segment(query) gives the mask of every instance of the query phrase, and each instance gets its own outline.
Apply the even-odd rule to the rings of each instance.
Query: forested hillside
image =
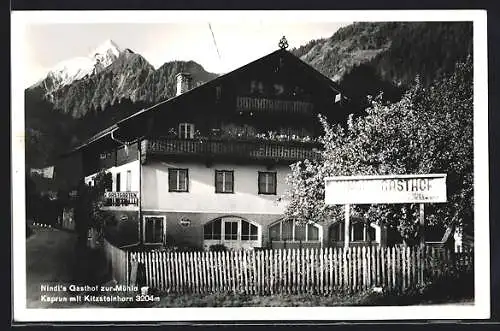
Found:
[[[457,61],[462,61],[466,59],[467,55],[472,54],[473,45],[472,40],[472,23],[468,22],[364,22],[354,24],[341,28],[331,38],[315,40],[297,49],[291,50],[294,54],[330,78],[339,82],[348,94],[356,98],[363,98],[368,94],[377,94],[381,89],[389,100],[396,101],[415,79],[418,74],[422,83],[427,86],[432,81],[452,71]]]

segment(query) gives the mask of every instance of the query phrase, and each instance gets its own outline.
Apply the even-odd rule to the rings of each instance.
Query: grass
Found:
[[[325,307],[346,306],[396,306],[442,304],[472,304],[474,300],[474,283],[473,274],[463,274],[459,276],[443,278],[423,287],[409,289],[402,293],[391,292],[377,293],[369,290],[352,294],[317,295],[307,294],[281,294],[262,296],[240,294],[218,293],[201,295],[201,294],[180,295],[176,294],[157,294],[160,298],[160,302],[149,303],[148,307],[273,307],[302,307],[321,306]]]
[[[457,303],[461,304],[473,302],[473,296],[467,291],[459,291],[446,295],[436,290],[436,286],[433,285],[427,289],[413,290],[403,293],[377,293],[370,291],[359,292],[354,294],[340,294],[323,296],[319,295],[305,294],[281,294],[262,296],[239,294],[218,293],[202,295],[198,294],[185,295],[169,294],[160,295],[160,301],[155,303],[148,304],[147,307],[165,308],[166,307],[308,307],[363,306],[395,306],[410,305],[443,304]]]
[[[221,293],[214,293],[212,294],[188,294],[190,295],[166,294],[160,295],[160,302],[146,304],[146,307],[162,308],[175,307],[301,307],[324,306],[348,306],[359,305],[373,294],[367,293],[360,293],[349,296],[336,295],[332,296],[324,296],[304,294],[303,295],[281,294],[261,296],[243,294]],[[145,307],[144,303],[135,303],[133,307]]]
[[[147,308],[220,307],[329,307],[348,306],[352,307],[361,306],[396,306],[442,304],[472,304],[474,299],[472,290],[473,286],[472,278],[467,276],[462,278],[452,280],[444,279],[424,287],[410,289],[402,293],[377,293],[369,290],[352,294],[342,293],[331,295],[301,294],[279,294],[262,296],[245,294],[231,293],[189,294],[181,294],[154,292],[150,295],[159,301],[127,302],[100,302],[53,305],[60,307],[72,306],[74,308],[81,307],[126,308],[124,307]],[[125,293],[109,292],[86,293],[98,296],[105,295],[117,295],[135,297],[138,293],[129,292]],[[454,285],[461,285],[461,287],[451,287]]]
[[[52,304],[51,307],[56,308],[89,308],[93,307],[106,308],[171,308],[216,307],[333,307],[348,306],[352,307],[361,306],[391,306],[414,305],[445,304],[473,304],[473,298],[463,298],[449,301],[439,300],[430,300],[424,296],[385,294],[381,294],[367,291],[349,295],[342,295],[324,296],[304,294],[302,295],[287,295],[283,294],[263,296],[225,293],[201,294],[160,294],[160,302],[134,302],[130,303],[110,302],[89,302]],[[119,295],[121,294],[109,292],[107,293],[98,292],[85,294],[106,295]],[[127,293],[124,295],[135,297],[136,293]]]

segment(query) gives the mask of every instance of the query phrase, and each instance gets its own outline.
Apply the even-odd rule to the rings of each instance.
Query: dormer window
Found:
[[[190,123],[180,123],[179,126],[179,138],[184,139],[193,139],[194,137],[194,133],[195,129],[194,124]]]

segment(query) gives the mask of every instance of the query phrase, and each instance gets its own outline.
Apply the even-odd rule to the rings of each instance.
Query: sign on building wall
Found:
[[[387,175],[365,176],[351,176],[329,177],[325,179],[325,204],[350,204],[405,203],[435,203],[446,202],[446,174],[419,174],[417,175]]]
[[[184,217],[180,219],[179,224],[185,227],[190,226],[191,224],[191,220],[187,218]]]

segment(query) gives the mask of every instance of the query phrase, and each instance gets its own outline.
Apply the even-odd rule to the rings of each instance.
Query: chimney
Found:
[[[176,75],[176,87],[177,85],[176,92],[176,96],[180,95],[180,94],[184,93],[192,88],[192,77],[190,73],[181,72]]]

